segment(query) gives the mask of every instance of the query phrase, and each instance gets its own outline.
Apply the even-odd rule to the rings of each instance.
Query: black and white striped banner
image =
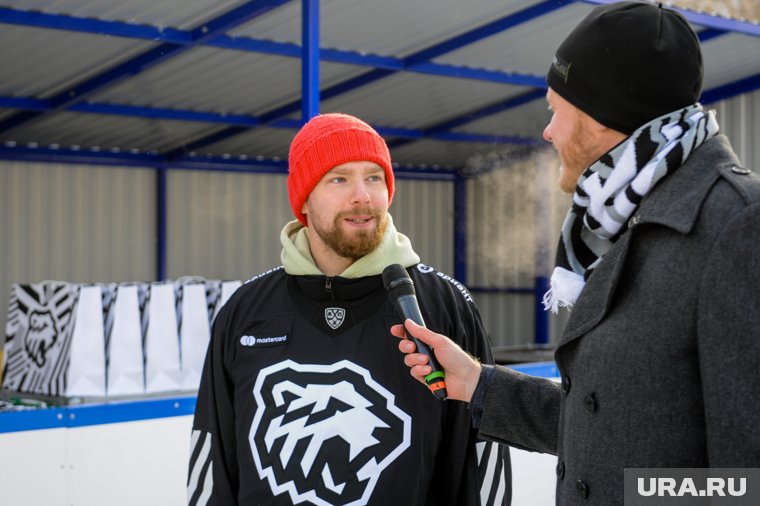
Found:
[[[6,331],[5,362],[2,387],[10,390],[44,396],[77,397],[127,396],[148,393],[197,390],[210,334],[211,322],[222,305],[240,285],[240,281],[190,280],[164,283],[110,283],[82,285],[63,282],[46,282],[35,284],[14,284],[10,291]]]

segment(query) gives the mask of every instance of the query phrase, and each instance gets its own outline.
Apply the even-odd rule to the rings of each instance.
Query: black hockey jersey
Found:
[[[508,448],[477,440],[465,402],[437,400],[425,387],[412,378],[389,328],[400,321],[388,299],[380,275],[354,279],[320,276],[290,276],[281,267],[252,279],[235,293],[216,317],[195,411],[188,489],[189,504],[239,505],[349,505],[412,506],[437,505],[465,506],[510,504],[511,488]],[[465,287],[422,263],[408,269],[414,282],[424,320],[429,328],[449,336],[467,351],[487,364],[492,362],[490,346],[477,309]]]

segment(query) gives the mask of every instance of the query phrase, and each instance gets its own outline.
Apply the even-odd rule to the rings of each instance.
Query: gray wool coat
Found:
[[[596,268],[574,307],[554,354],[562,383],[531,377],[498,367],[487,390],[479,437],[522,448],[557,455],[557,505],[622,505],[624,468],[760,467],[760,176],[741,167],[727,139],[720,134],[704,143],[676,171],[658,183],[629,221],[629,230],[622,235]]]

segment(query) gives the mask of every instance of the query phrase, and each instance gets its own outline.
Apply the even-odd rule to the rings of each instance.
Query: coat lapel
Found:
[[[573,340],[587,332],[601,321],[608,311],[619,279],[622,273],[632,234],[632,229],[624,233],[607,253],[590,278],[573,308],[568,321],[559,342],[560,346]]]

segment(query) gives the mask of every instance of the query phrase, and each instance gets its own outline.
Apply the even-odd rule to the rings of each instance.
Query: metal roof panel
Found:
[[[114,116],[62,112],[29,123],[12,131],[0,133],[0,144],[12,141],[20,145],[37,144],[42,147],[53,145],[64,147],[77,146],[83,149],[119,150],[126,152],[134,151],[142,153],[160,151],[176,147],[218,127],[202,123],[174,121],[162,121]]]
[[[582,3],[571,4],[500,33],[437,58],[436,62],[513,72],[518,72],[545,77],[555,50],[568,34],[593,7]]]
[[[705,90],[741,79],[750,75],[760,75],[760,37],[754,37],[745,35],[729,33],[712,39],[702,44],[702,48],[704,64],[704,86]]]
[[[238,51],[232,51],[206,47],[194,49],[159,66],[135,76],[94,96],[92,100],[127,104],[242,114],[259,115],[294,100],[300,100],[301,86],[301,67],[299,59]],[[320,68],[321,82],[328,83],[347,78],[362,72],[363,68],[350,65],[324,63]]]
[[[200,24],[249,3],[240,1],[184,0],[127,0],[116,3],[99,0],[10,0],[0,10],[0,68],[4,69],[0,86],[0,140],[43,145],[58,144],[180,153],[182,146],[196,142],[199,155],[285,157],[294,130],[285,128],[228,128],[282,118],[299,119],[302,75],[298,48],[301,43],[301,2],[294,0],[252,19],[227,34],[256,40],[224,38],[225,49],[209,40],[165,60],[156,57],[130,66],[124,79],[110,80],[106,71],[158,45],[141,37],[173,27],[170,49],[184,42],[181,37]],[[538,141],[549,117],[543,98],[543,77],[556,46],[598,0],[555,4],[548,0],[511,0],[507,2],[444,0],[323,0],[320,4],[320,40],[325,53],[333,59],[338,49],[340,58],[320,62],[321,112],[338,111],[354,114],[380,128],[389,140],[406,140],[392,150],[398,162],[432,165],[461,165],[474,153],[500,146],[481,142],[482,137],[526,137]],[[720,35],[720,29],[731,29],[731,20],[698,17],[712,27],[704,41],[706,90],[741,81],[740,92],[760,87],[760,37],[731,33]],[[69,30],[31,27],[8,9],[40,10],[48,14],[46,25],[52,28],[61,20]],[[72,112],[63,92],[82,82],[93,83],[94,90]],[[59,15],[114,22],[111,35],[92,34],[93,25],[82,28]],[[64,109],[35,116],[51,97],[58,97]],[[416,62],[405,57],[421,54],[432,58],[431,66],[400,68]],[[502,24],[505,19],[516,24],[500,34],[485,28]],[[151,25],[138,34],[121,29],[140,23]],[[503,104],[513,100],[523,104],[503,111]],[[229,131],[238,135],[205,138],[209,135]],[[349,84],[366,76],[374,76],[357,86]],[[752,33],[746,22],[738,31]],[[714,101],[725,97],[720,93],[711,93]],[[419,139],[433,131],[439,137]],[[520,98],[527,94],[532,98],[525,104]],[[509,76],[527,77],[518,83]]]
[[[21,10],[37,11],[83,17],[122,21],[130,23],[189,29],[204,21],[246,2],[239,0],[185,0],[177,1],[135,0],[104,1],[100,0],[4,0],[2,5]]]
[[[480,107],[511,96],[520,92],[523,88],[508,85],[447,77],[430,76],[408,73],[398,73],[379,81],[322,103],[322,110],[348,112],[367,119],[374,124],[410,128],[425,128]]]
[[[338,0],[322,0],[320,7],[320,42],[323,47],[385,55],[404,56],[484,24],[537,2],[533,0],[515,0],[508,2],[494,2],[490,0],[472,0],[465,2],[457,0]],[[301,2],[290,3],[232,32],[234,35],[301,44]]]
[[[94,75],[112,66],[116,63],[156,45],[149,42],[137,41],[120,38],[62,31],[2,25],[0,32],[0,66],[3,76],[0,80],[0,95],[45,98],[74,84],[89,75]]]

